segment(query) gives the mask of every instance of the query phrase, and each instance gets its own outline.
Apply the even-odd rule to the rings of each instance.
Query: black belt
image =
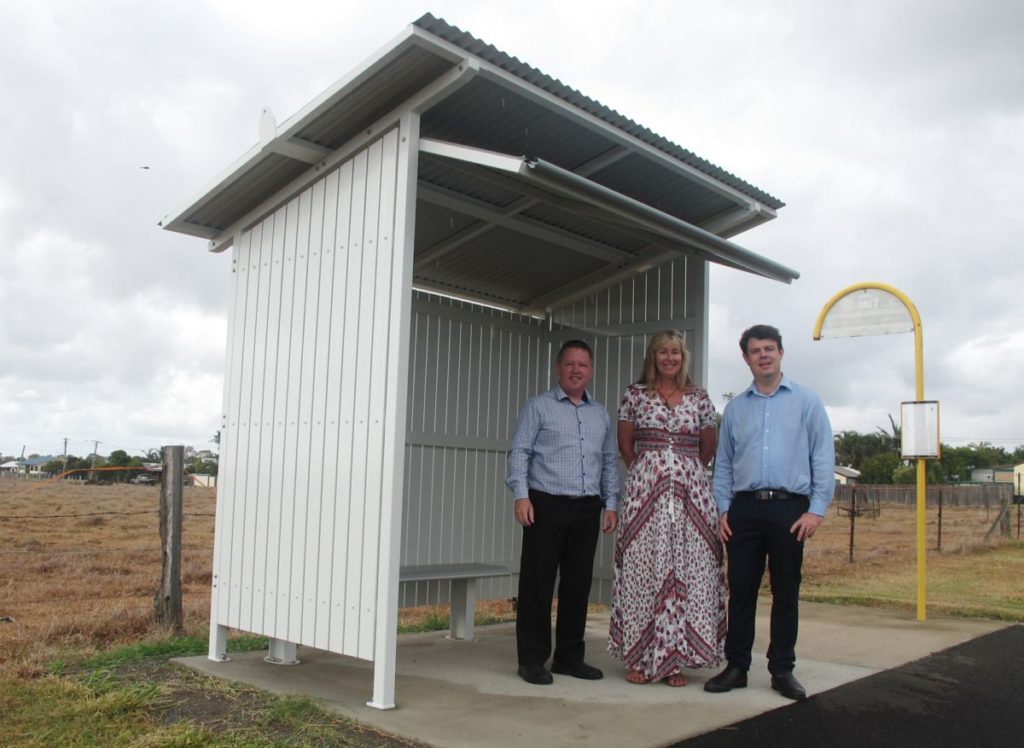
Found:
[[[734,494],[736,498],[751,499],[762,501],[778,500],[805,499],[809,498],[805,495],[793,493],[780,489],[762,489],[760,490],[738,491]]]

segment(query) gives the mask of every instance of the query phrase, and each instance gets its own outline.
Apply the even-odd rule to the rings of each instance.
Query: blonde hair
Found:
[[[683,358],[682,365],[675,378],[677,386],[682,389],[692,386],[693,383],[688,374],[691,356],[686,346],[683,333],[675,330],[665,330],[655,334],[649,341],[641,371],[636,383],[648,388],[652,394],[658,378],[657,365],[657,351],[669,343],[676,343],[680,348]]]

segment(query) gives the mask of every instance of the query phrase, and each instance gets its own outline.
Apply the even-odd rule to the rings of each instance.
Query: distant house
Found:
[[[43,470],[43,465],[58,458],[51,455],[39,456],[9,461],[0,466],[0,473],[6,477],[48,478],[51,475]]]
[[[48,478],[52,475],[42,469],[44,465],[59,458],[52,455],[32,457],[23,460],[27,473],[27,477],[32,478]]]
[[[1024,463],[1019,463],[1013,467],[1013,485],[1014,487],[1013,491],[1015,495],[1019,495],[1024,494]]]
[[[1015,468],[1012,466],[997,466],[993,467],[976,468],[971,471],[971,482],[976,483],[1014,483]]]
[[[839,485],[854,484],[858,482],[861,472],[849,466],[840,466],[836,465],[834,469],[835,482]]]

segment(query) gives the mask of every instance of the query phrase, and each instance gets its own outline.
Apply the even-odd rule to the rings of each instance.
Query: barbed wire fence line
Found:
[[[212,542],[215,488],[202,486],[189,487],[189,504],[199,504],[194,510],[183,510],[184,463],[179,459],[176,468],[162,472],[173,479],[175,470],[181,472],[176,481],[177,522],[176,537],[169,537],[164,526],[166,481],[158,484],[159,496],[154,496],[152,487],[125,483],[93,485],[82,481],[61,481],[73,473],[138,471],[138,467],[109,467],[73,470],[49,479],[21,478],[16,485],[5,479],[0,485],[15,489],[0,494],[0,623],[17,623],[18,612],[39,621],[57,621],[65,611],[121,603],[140,613],[148,607],[154,620],[181,631],[181,605],[183,573],[187,584],[186,596],[208,598],[212,567]],[[182,542],[183,523],[189,524],[190,543]],[[170,610],[171,616],[161,616],[161,607]],[[141,500],[150,506],[135,509]],[[88,511],[78,508],[88,501]],[[0,642],[5,631],[0,627]]]
[[[998,530],[1001,538],[1012,538],[1012,518],[1015,498],[1012,484],[999,482],[979,484],[929,485],[925,493],[925,511],[930,513],[935,526],[935,545],[929,548],[943,552],[943,531],[951,524],[944,521],[944,512],[984,507],[985,515],[979,526],[968,528],[966,538],[961,516],[951,526],[959,532],[958,550],[987,542]],[[837,486],[833,502],[834,514],[849,521],[849,562],[855,563],[855,544],[857,521],[874,520],[880,517],[884,507],[908,509],[916,507],[918,499],[916,485],[889,485],[847,484]],[[1019,503],[1016,507],[1016,537],[1020,539],[1021,509]]]

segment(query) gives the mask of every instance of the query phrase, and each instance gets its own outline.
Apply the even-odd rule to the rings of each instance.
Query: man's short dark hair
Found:
[[[594,357],[591,347],[583,340],[574,339],[564,342],[559,350],[556,360],[556,363],[560,363],[566,351],[570,349],[579,349],[586,352],[592,363]]]
[[[745,330],[742,335],[739,342],[742,353],[747,355],[747,347],[750,339],[767,340],[775,341],[780,351],[784,350],[783,348],[781,335],[778,329],[772,326],[760,324],[751,327]]]

